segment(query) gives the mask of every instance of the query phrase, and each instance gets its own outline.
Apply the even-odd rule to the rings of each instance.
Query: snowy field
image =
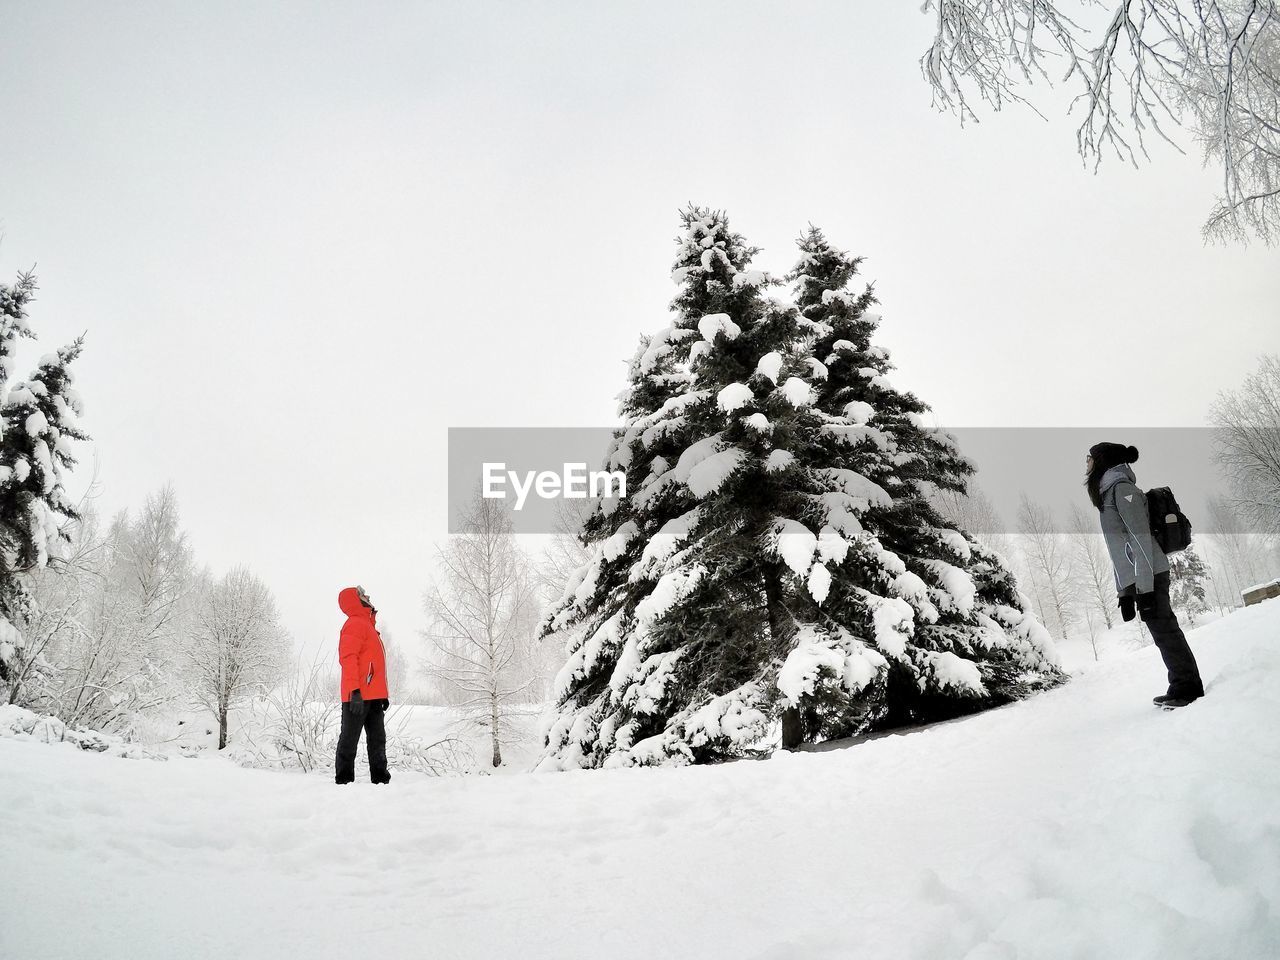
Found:
[[[1094,669],[1099,661],[1107,661],[1117,657],[1125,657],[1144,647],[1150,646],[1152,642],[1150,633],[1138,618],[1126,623],[1121,621],[1118,610],[1114,614],[1115,622],[1110,629],[1098,628],[1093,644],[1084,633],[1072,633],[1066,640],[1056,639],[1055,644],[1064,668],[1074,676]],[[1215,610],[1199,614],[1196,623],[1197,628],[1206,626],[1223,616]],[[1179,622],[1190,637],[1192,629],[1188,628],[1185,612],[1178,610]]]
[[[1204,625],[1190,635],[1208,685],[1208,698],[1178,712],[1158,712],[1148,699],[1164,687],[1155,649],[1110,655],[1063,689],[984,715],[850,747],[705,768],[442,779],[400,774],[390,788],[336,787],[319,777],[240,768],[217,756],[155,762],[84,753],[69,746],[0,739],[0,803],[6,826],[0,850],[0,957],[9,958],[409,958],[966,958],[970,960],[1057,958],[1266,958],[1280,954],[1280,601],[1271,601]]]

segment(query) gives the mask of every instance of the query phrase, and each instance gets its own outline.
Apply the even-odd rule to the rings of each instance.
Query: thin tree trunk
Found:
[[[779,653],[783,651],[784,641],[790,637],[790,619],[783,602],[783,594],[776,568],[771,567],[765,570],[763,577],[765,590],[767,616],[774,650]],[[803,741],[803,726],[800,712],[797,706],[785,707],[782,713],[782,747],[787,750],[796,750]]]
[[[492,765],[495,769],[500,766],[502,761],[501,757],[499,731],[498,699],[496,693],[491,699],[491,715],[490,719],[491,725],[492,753]]]

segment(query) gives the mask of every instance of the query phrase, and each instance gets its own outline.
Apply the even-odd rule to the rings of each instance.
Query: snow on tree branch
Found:
[[[1169,129],[1183,125],[1200,144],[1206,161],[1221,166],[1222,190],[1204,225],[1205,238],[1245,240],[1252,234],[1271,244],[1280,228],[1280,6],[1273,0],[1109,0],[927,0],[922,8],[934,18],[934,40],[919,61],[922,73],[932,90],[934,106],[957,114],[963,122],[977,120],[979,108],[998,110],[1008,103],[1030,104],[1025,90],[1037,79],[1074,85],[1072,108],[1084,110],[1076,132],[1080,157],[1095,167],[1109,154],[1137,166],[1153,136],[1179,148]]]

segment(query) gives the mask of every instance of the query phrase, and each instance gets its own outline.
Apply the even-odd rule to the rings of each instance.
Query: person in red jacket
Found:
[[[352,783],[355,778],[355,761],[361,730],[365,732],[371,779],[373,783],[389,783],[391,779],[386,757],[385,712],[389,705],[389,695],[385,667],[385,651],[376,626],[376,612],[362,586],[340,590],[338,601],[340,609],[347,617],[340,634],[338,655],[341,668],[341,727],[337,748],[335,780],[339,784]]]

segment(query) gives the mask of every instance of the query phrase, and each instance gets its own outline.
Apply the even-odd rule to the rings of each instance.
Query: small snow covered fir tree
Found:
[[[0,458],[0,684],[9,686],[16,671],[39,670],[39,664],[25,662],[23,629],[32,609],[25,576],[29,571],[46,565],[65,538],[59,522],[78,516],[63,487],[63,470],[75,465],[70,442],[87,438],[77,425],[82,409],[69,366],[81,351],[81,340],[42,358],[28,380],[8,385],[13,371],[13,352],[19,338],[35,338],[27,322],[27,306],[37,287],[33,275],[21,274],[14,286],[0,284]]]
[[[557,683],[559,710],[548,731],[542,768],[711,761],[805,740],[829,739],[893,724],[951,716],[1003,702],[1060,680],[1047,634],[1026,611],[1008,571],[962,532],[945,528],[920,488],[925,481],[961,490],[970,468],[946,436],[923,425],[923,403],[888,386],[888,357],[869,342],[876,325],[870,292],[848,293],[858,263],[829,247],[816,230],[806,236],[795,272],[798,304],[768,293],[779,281],[749,266],[755,253],[719,213],[689,208],[673,275],[678,287],[672,324],[642,344],[633,361],[608,465],[627,472],[629,497],[604,503],[584,527],[592,558],[571,578],[547,625],[575,637]]]
[[[1192,625],[1196,624],[1196,619],[1209,610],[1206,589],[1211,574],[1192,543],[1184,551],[1170,555],[1169,559],[1171,579],[1170,588],[1171,605],[1184,613]]]

